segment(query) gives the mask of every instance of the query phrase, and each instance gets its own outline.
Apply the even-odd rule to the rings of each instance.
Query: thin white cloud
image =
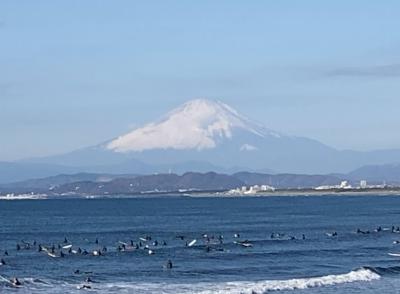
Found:
[[[400,64],[388,64],[384,65],[368,66],[361,67],[363,66],[355,67],[346,67],[338,68],[328,71],[326,75],[330,77],[400,77]]]

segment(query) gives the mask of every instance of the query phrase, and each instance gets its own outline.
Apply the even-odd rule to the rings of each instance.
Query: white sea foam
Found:
[[[104,283],[97,283],[92,285],[92,290],[98,293],[157,293],[170,294],[174,293],[189,294],[255,294],[253,293],[261,294],[275,291],[305,289],[317,287],[332,286],[348,283],[357,282],[368,282],[380,279],[379,275],[368,269],[362,268],[345,274],[331,275],[317,277],[282,280],[248,281],[242,281],[218,283],[204,283],[182,284],[160,283],[134,283],[126,282]],[[63,293],[76,290],[78,286],[83,284],[73,284],[56,282],[44,281],[37,282],[30,279],[23,280],[34,287],[29,289],[30,293]],[[49,292],[49,285],[51,285],[51,291]]]
[[[347,283],[358,282],[367,282],[379,279],[379,275],[367,269],[360,269],[358,270],[352,271],[346,274],[332,275],[318,277],[282,280],[273,280],[254,282],[231,282],[219,285],[216,288],[198,292],[200,294],[217,293],[224,294],[222,293],[239,294],[265,293],[272,291],[291,290],[312,288],[315,287],[330,286]]]
[[[379,275],[367,269],[360,269],[344,274],[323,276],[319,277],[303,278],[283,280],[249,281],[243,281],[220,283],[177,284],[166,284],[162,283],[158,284],[109,283],[102,286],[102,290],[106,293],[110,293],[116,291],[119,293],[132,293],[133,290],[136,293],[161,293],[168,294],[177,293],[215,294],[251,294],[255,293],[260,294],[275,291],[303,289],[318,287],[339,285],[340,284],[356,282],[369,282],[375,280],[380,279]]]
[[[360,269],[344,274],[323,276],[319,277],[303,278],[283,280],[269,280],[253,282],[254,281],[243,281],[220,283],[177,284],[142,284],[120,283],[112,283],[103,285],[102,290],[107,293],[118,291],[118,293],[132,293],[133,290],[136,293],[162,293],[167,294],[178,293],[187,294],[191,293],[202,294],[259,294],[277,291],[303,289],[318,287],[339,285],[340,284],[356,282],[369,282],[375,280],[380,279],[379,275],[367,269]]]

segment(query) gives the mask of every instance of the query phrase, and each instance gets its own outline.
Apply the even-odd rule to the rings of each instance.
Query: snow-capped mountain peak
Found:
[[[238,129],[249,132],[256,136],[263,137],[267,135],[279,136],[279,134],[273,132],[241,115],[235,110],[229,106],[219,101],[204,99],[196,99],[190,101],[171,111],[163,118],[157,122],[148,124],[143,127],[134,130],[113,140],[107,144],[106,148],[118,152],[137,152],[155,149],[179,149],[177,150],[189,149],[202,150],[216,147],[218,141],[224,139],[231,139],[235,130]]]

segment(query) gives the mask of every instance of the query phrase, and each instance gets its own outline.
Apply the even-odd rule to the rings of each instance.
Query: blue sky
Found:
[[[159,117],[165,112],[188,100],[201,97],[218,99],[271,128],[289,134],[311,137],[340,149],[367,150],[385,148],[400,148],[398,129],[400,123],[400,1],[138,1],[29,1],[1,0],[0,8],[0,160],[12,160],[25,157],[59,153],[99,143]]]

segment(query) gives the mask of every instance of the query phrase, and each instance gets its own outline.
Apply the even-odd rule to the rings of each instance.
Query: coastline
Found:
[[[362,189],[342,190],[338,189],[332,190],[296,189],[286,189],[271,191],[261,191],[256,193],[246,194],[234,193],[236,194],[230,194],[225,191],[198,191],[150,193],[120,194],[109,194],[105,195],[91,194],[70,194],[66,195],[48,194],[27,194],[19,195],[17,194],[12,196],[6,195],[0,195],[0,201],[21,200],[33,200],[56,199],[103,199],[138,198],[178,197],[205,198],[242,198],[265,197],[313,197],[336,196],[356,196],[360,197],[365,196],[400,196],[400,188],[381,188],[379,189]]]
[[[400,191],[396,190],[388,189],[389,190],[384,190],[376,191],[378,190],[370,191],[320,191],[310,190],[304,191],[306,190],[296,191],[290,190],[280,191],[280,190],[272,192],[260,192],[252,194],[222,195],[217,196],[230,197],[272,197],[276,196],[281,197],[309,196],[311,197],[334,196],[400,196]]]

